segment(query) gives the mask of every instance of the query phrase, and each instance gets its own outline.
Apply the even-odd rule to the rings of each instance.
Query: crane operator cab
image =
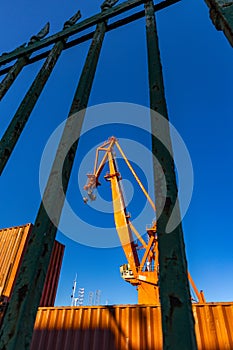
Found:
[[[132,278],[134,278],[133,272],[130,268],[130,265],[128,264],[124,264],[120,266],[120,269],[121,277],[126,280]]]

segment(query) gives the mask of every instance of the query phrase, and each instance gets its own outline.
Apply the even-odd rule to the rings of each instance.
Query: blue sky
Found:
[[[232,301],[233,285],[231,276],[233,267],[232,208],[233,185],[232,180],[232,62],[230,45],[222,32],[217,32],[209,19],[208,9],[204,1],[182,1],[156,14],[164,74],[166,96],[170,120],[182,137],[190,153],[194,172],[194,189],[191,203],[183,223],[189,270],[199,289],[203,289],[208,301]],[[88,42],[64,52],[60,58],[41,96],[2,176],[1,183],[1,203],[0,226],[7,227],[34,222],[40,201],[39,180],[39,166],[43,150],[52,132],[66,118],[89,45]],[[148,107],[149,103],[146,61],[145,27],[144,18],[107,34],[104,43],[89,103],[90,107],[102,103],[117,102],[133,103]],[[66,248],[56,302],[57,305],[69,305],[72,282],[77,271],[78,277],[78,286],[85,288],[87,298],[89,291],[102,290],[102,303],[135,303],[137,299],[136,290],[122,280],[119,274],[119,266],[126,261],[121,247],[106,249],[99,249],[76,243],[59,232],[57,239],[65,244]],[[27,40],[49,21],[51,26],[50,34],[54,33],[62,28],[64,22],[80,8],[83,19],[99,11],[100,1],[45,1],[35,2],[15,1],[3,3],[0,22],[2,36],[1,45],[1,52],[10,51]],[[41,66],[40,62],[25,68],[1,103],[0,110],[0,129],[2,135],[26,91]],[[78,174],[80,158],[92,149],[93,142],[86,139],[80,145],[67,197],[75,211],[83,211],[83,216],[88,209],[83,207],[82,194],[77,183],[77,176],[83,176],[83,185],[86,181],[86,174]],[[129,204],[131,214],[138,215],[142,200],[135,190],[133,201]],[[115,133],[116,128],[110,126],[98,134],[99,142],[105,141],[106,137]],[[102,181],[101,194],[106,200],[110,200],[109,186]],[[106,220],[106,216],[92,214],[91,218],[97,225]],[[149,176],[150,168],[138,170],[144,180]],[[148,224],[148,217],[140,217],[142,226]],[[122,171],[126,171],[125,177],[131,180],[122,163]],[[88,236],[88,222],[83,235]],[[113,219],[109,216],[109,226],[113,225]],[[122,135],[126,138],[126,131],[119,131]],[[140,134],[135,137],[140,141]],[[146,145],[150,140],[143,140]]]

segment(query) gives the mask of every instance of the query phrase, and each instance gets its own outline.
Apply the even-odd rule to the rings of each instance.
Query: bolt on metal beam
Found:
[[[222,31],[223,31],[228,40],[232,47],[233,47],[233,1],[231,0],[205,0],[206,3],[210,9],[210,17],[217,30]]]
[[[15,286],[13,292],[12,297],[7,309],[0,332],[0,350],[29,350],[33,330],[34,322],[39,304],[49,262],[65,197],[77,148],[83,121],[91,90],[100,53],[106,30],[106,22],[100,22],[97,25],[88,53],[74,97],[69,114],[58,148],[43,197],[31,235],[27,250],[26,250]],[[69,141],[73,136],[76,141],[73,144],[68,153],[64,155],[65,145],[69,144]],[[79,111],[79,117],[75,119],[72,118]],[[48,213],[48,209],[52,215],[52,220]],[[61,161],[65,155],[65,162]],[[44,205],[46,201],[46,210]]]
[[[158,245],[159,249],[159,272],[160,298],[162,315],[163,345],[163,350],[196,350],[197,348],[194,327],[194,320],[192,312],[191,299],[187,274],[187,264],[181,223],[170,233],[166,232],[168,222],[174,207],[177,200],[177,189],[169,127],[168,115],[165,96],[162,69],[154,11],[153,0],[145,1],[146,29],[150,97],[151,117],[151,123],[152,135],[160,135],[161,132],[167,143],[168,149],[163,145],[156,136],[152,136],[152,149],[154,157],[157,159],[158,163],[153,160],[155,186],[155,193],[157,212],[161,213],[157,220]],[[154,110],[166,118],[162,129],[158,122]],[[165,177],[167,189],[162,188],[161,181],[162,176],[161,167]],[[177,218],[177,222],[180,222],[180,215],[179,210],[176,214]]]

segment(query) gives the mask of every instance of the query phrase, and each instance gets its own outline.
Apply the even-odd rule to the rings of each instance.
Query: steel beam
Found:
[[[21,71],[22,71],[23,67],[27,65],[30,57],[30,55],[25,55],[17,60],[11,67],[8,67],[7,75],[0,84],[0,101],[4,96],[11,86]],[[48,22],[40,31],[38,34],[32,36],[29,41],[28,45],[30,45],[34,42],[38,41],[42,38],[43,38],[47,35],[49,31],[50,25]],[[26,44],[22,45],[25,46]]]
[[[29,56],[25,56],[18,59],[13,66],[11,66],[6,77],[3,80],[0,85],[0,102],[4,96],[11,86],[21,71],[22,71],[23,67],[27,65],[29,58]]]
[[[148,0],[145,4],[148,63],[150,98],[150,106],[152,110],[151,117],[152,141],[152,148],[153,154],[161,166],[165,176],[167,188],[165,194],[161,184],[162,170],[154,160],[154,165],[155,193],[157,212],[161,213],[157,220],[158,245],[159,249],[159,275],[160,297],[162,316],[162,322],[164,350],[197,350],[194,328],[194,322],[191,305],[191,299],[187,274],[187,266],[181,222],[171,233],[167,233],[167,225],[177,199],[177,189],[173,158],[168,149],[172,150],[169,128],[168,115],[165,96],[162,70],[154,10],[153,1]],[[162,130],[153,111],[156,111],[166,118]],[[164,146],[155,135],[159,136],[161,132],[168,146],[165,148]],[[177,220],[179,223],[180,216],[178,211],[177,216]]]
[[[227,38],[232,47],[233,47],[233,1],[231,0],[205,0],[206,3],[210,9],[210,17],[217,30],[222,30]]]
[[[55,44],[51,50],[46,60],[43,65],[26,94],[21,103],[3,136],[0,142],[0,176],[4,168],[12,153],[15,146],[28,120],[35,105],[38,100],[41,93],[50,76],[57,61],[61,54],[65,44],[68,38],[64,38]],[[79,10],[71,19],[64,24],[64,28],[72,26],[81,16],[81,15]],[[18,61],[22,60],[24,58],[19,58]],[[29,46],[32,45],[30,41]]]
[[[33,330],[34,322],[40,300],[48,266],[64,201],[74,160],[83,121],[90,94],[97,65],[106,29],[106,22],[100,22],[97,26],[78,85],[64,130],[58,148],[49,178],[31,235],[27,250],[23,259],[12,297],[6,312],[0,334],[0,350],[29,350]],[[64,155],[65,146],[73,136],[77,140],[72,146],[66,156],[64,164],[60,161]],[[71,116],[80,111],[81,111],[75,123]],[[52,222],[47,212],[48,206],[53,215]],[[62,187],[60,186],[61,180],[60,176],[62,176]],[[44,204],[46,200],[47,205],[45,210]]]
[[[11,62],[11,61],[23,56],[39,50],[67,37],[74,35],[94,26],[101,21],[109,19],[119,15],[120,14],[142,5],[145,2],[142,0],[128,0],[123,3],[108,10],[95,15],[77,24],[71,28],[66,29],[59,32],[37,43],[33,44],[28,47],[24,48],[19,48],[9,53],[4,53],[0,58],[0,65],[2,65]],[[114,29],[124,24],[129,23],[138,18],[142,18],[144,15],[144,11],[142,11],[137,14],[128,17],[128,22],[126,18],[121,21],[116,22],[118,25],[109,25],[107,30]],[[153,6],[156,12],[182,0],[165,0],[160,3]],[[67,43],[67,48],[69,48],[71,44]],[[44,54],[39,57],[43,58],[46,53],[42,53]],[[6,72],[5,68],[3,71]],[[76,45],[74,40],[74,45]]]
[[[120,20],[114,22],[108,25],[106,31],[108,32],[112,30],[116,29],[122,26],[144,17],[145,13],[144,9],[141,11],[135,13],[135,14],[128,16]],[[64,50],[66,50],[81,43],[85,42],[93,38],[94,30],[89,33],[84,35],[76,39],[72,40],[65,44]],[[156,12],[161,10],[176,3],[182,1],[180,0],[166,0],[154,5],[154,11]],[[50,51],[48,50],[44,52],[33,57],[28,60],[26,64],[31,64],[36,62],[42,59],[47,57]],[[0,75],[6,74],[13,66],[11,66],[1,69],[0,70]]]
[[[36,77],[22,101],[15,114],[12,120],[4,134],[0,142],[0,175],[1,175],[21,134],[42,91],[48,79],[51,74],[56,63],[64,47],[64,41],[58,41],[54,46],[50,52],[45,62]]]
[[[101,21],[103,21],[118,15],[126,11],[134,8],[144,3],[142,0],[129,0],[115,7],[90,17],[87,19],[82,21],[74,26],[61,31],[45,39],[40,41],[39,43],[35,43],[25,48],[21,48],[17,49],[10,53],[6,55],[4,54],[0,59],[0,65],[5,64],[17,58],[43,48],[71,36],[89,28],[95,25]]]

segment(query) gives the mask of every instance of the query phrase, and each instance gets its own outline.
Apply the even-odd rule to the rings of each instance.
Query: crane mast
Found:
[[[111,149],[108,153],[109,173],[105,177],[111,184],[112,195],[112,199],[114,214],[114,218],[117,232],[122,246],[129,264],[133,272],[134,276],[137,274],[137,270],[140,264],[138,256],[135,245],[133,241],[133,236],[129,224],[129,215],[127,214],[123,194],[122,189],[120,183],[120,175],[116,168],[116,164],[113,153]]]
[[[127,212],[121,182],[121,176],[118,170],[115,157],[114,146],[116,146],[132,173],[155,212],[155,205],[140,180],[137,176],[115,137],[110,137],[104,144],[97,148],[93,174],[87,174],[88,180],[83,189],[87,191],[88,197],[83,198],[85,203],[90,199],[92,201],[96,199],[94,191],[100,184],[99,177],[107,161],[109,165],[109,172],[104,176],[106,180],[110,182],[111,186],[112,198],[115,226],[123,249],[128,262],[120,267],[121,276],[126,281],[137,287],[138,293],[138,304],[159,304],[159,282],[158,245],[156,230],[156,223],[154,222],[151,227],[147,228],[148,242],[145,241],[135,228],[130,220],[130,216]],[[190,275],[188,273],[192,285],[197,296],[199,302],[205,302],[203,292],[199,293]],[[137,251],[138,245],[134,243],[134,235],[140,241],[144,254],[140,260]],[[100,151],[104,154],[100,162]]]

